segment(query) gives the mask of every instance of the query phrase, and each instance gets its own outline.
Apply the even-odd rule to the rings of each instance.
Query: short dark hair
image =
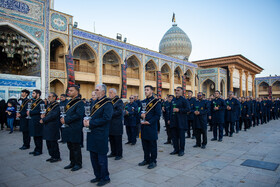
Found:
[[[62,94],[59,96],[66,97],[67,97],[66,94]]]
[[[193,91],[189,90],[187,91],[193,93]]]
[[[37,95],[38,93],[40,97],[41,95],[41,91],[37,89],[33,90],[33,93],[34,91]]]
[[[154,90],[153,86],[149,85],[145,85],[144,89],[145,88],[150,88],[153,92]]]
[[[174,98],[174,95],[168,95],[168,99],[170,97]]]
[[[178,86],[176,89],[178,88],[182,90],[183,91],[184,91],[183,87]]]
[[[52,92],[49,93],[52,94],[56,99],[56,101],[58,97],[56,93]]]
[[[71,87],[75,88],[79,93],[80,87],[78,85],[70,85],[69,88]]]
[[[25,89],[24,89],[20,92],[23,92],[27,94],[28,97],[30,93],[30,91],[29,90]]]
[[[220,91],[218,90],[214,91],[217,92],[220,94]]]
[[[209,95],[212,96],[214,96],[214,94]],[[205,95],[205,94],[204,93],[204,95]]]
[[[203,92],[202,96],[206,96]]]

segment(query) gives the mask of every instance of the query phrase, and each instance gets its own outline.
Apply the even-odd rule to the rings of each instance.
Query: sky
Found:
[[[128,43],[153,50],[158,51],[160,40],[168,29],[172,27],[172,16],[174,11],[176,17],[176,21],[178,25],[188,36],[192,43],[192,51],[188,61],[193,61],[226,56],[240,54],[244,56],[264,69],[264,71],[256,77],[280,75],[280,59],[278,56],[280,53],[280,0],[168,0],[143,0],[139,1],[131,0],[58,0],[54,0],[54,9],[74,16],[74,21],[78,22],[78,28],[106,36],[112,38],[116,38],[116,34],[120,33],[128,39]]]

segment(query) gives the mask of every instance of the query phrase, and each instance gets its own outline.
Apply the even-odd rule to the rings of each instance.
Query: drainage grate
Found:
[[[274,171],[278,168],[279,164],[269,162],[254,160],[252,160],[248,159],[244,161],[241,165],[251,167],[264,169]]]

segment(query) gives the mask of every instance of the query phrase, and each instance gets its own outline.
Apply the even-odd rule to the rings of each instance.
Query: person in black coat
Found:
[[[237,103],[238,104],[234,106],[236,107],[235,110],[235,119],[236,117],[235,126],[235,132],[238,133],[239,133],[240,127],[239,129],[240,125],[239,124],[241,116],[241,104],[239,100],[235,97]]]
[[[172,135],[171,133],[170,124],[170,120],[171,114],[170,116],[172,105],[172,103],[171,103],[174,97],[173,95],[169,95],[167,100],[162,107],[164,122],[165,120],[165,124],[167,136],[167,141],[163,144],[171,144]]]
[[[139,138],[139,134],[141,126],[140,119],[140,114],[139,116],[141,107],[141,102],[137,93],[136,95],[135,93],[134,97],[134,101],[138,107],[138,111],[136,123],[137,123],[137,131],[136,135],[137,133],[136,137]]]
[[[161,114],[161,106],[158,99],[154,98],[153,95],[154,88],[150,85],[146,85],[145,88],[145,93],[146,99],[142,100],[141,115],[141,135],[142,145],[144,153],[144,161],[143,161],[137,165],[142,166],[148,165],[147,169],[152,169],[156,167],[157,165],[157,140],[158,138],[157,123],[160,118]],[[143,106],[146,105],[145,109]]]
[[[59,133],[60,125],[60,112],[59,103],[56,102],[57,98],[57,96],[55,93],[51,92],[48,97],[49,103],[47,107],[46,112],[45,114],[41,114],[41,118],[40,123],[44,124],[43,129],[43,139],[47,141],[46,142],[49,154],[52,157],[46,160],[47,161],[48,161],[52,163],[59,161],[61,161],[59,148],[57,140],[60,139],[60,131]]]
[[[126,131],[128,138],[128,142],[124,144],[128,144],[135,145],[137,140],[136,141],[137,131],[137,123],[138,107],[136,103],[134,101],[134,96],[130,96],[129,100],[131,101],[127,104],[126,103],[124,114],[124,124],[126,127]]]
[[[227,136],[232,137],[234,131],[234,127],[236,120],[236,110],[238,106],[238,102],[237,101],[233,96],[233,92],[231,91],[229,91],[228,95],[228,99],[225,100],[226,105],[225,116],[225,132],[224,136]]]
[[[108,146],[109,129],[114,111],[113,105],[110,99],[106,97],[106,92],[107,88],[105,84],[100,84],[96,86],[95,92],[96,90],[97,99],[94,103],[91,110],[91,120],[84,120],[84,126],[89,128],[92,131],[87,133],[87,149],[90,153],[91,162],[94,172],[95,178],[91,180],[91,184],[92,183],[98,182],[97,186],[102,186],[110,182],[108,167],[108,163],[107,154],[109,149]]]
[[[40,97],[41,95],[41,91],[39,90],[33,90],[32,94],[33,102],[32,100],[31,110],[29,111],[27,111],[27,116],[30,116],[31,118],[29,121],[29,132],[31,137],[33,137],[35,145],[35,147],[34,151],[29,153],[29,154],[33,154],[35,156],[41,155],[43,146],[42,133],[43,125],[39,122],[41,118],[40,119],[41,112],[40,114],[41,110],[40,105],[45,103],[44,102]]]
[[[190,138],[191,136],[190,129],[192,129],[192,139],[196,138],[195,137],[193,119],[194,121],[194,113],[192,112],[194,108],[193,109],[194,105],[194,102],[195,104],[196,100],[193,96],[192,98],[193,94],[193,93],[190,89],[188,92],[188,97],[187,99],[190,105],[191,110],[192,111],[187,114],[188,116],[188,122],[187,137],[185,138]]]
[[[64,169],[71,169],[71,171],[76,171],[82,168],[82,160],[81,145],[80,147],[82,137],[83,119],[85,111],[84,106],[84,104],[80,97],[78,97],[79,93],[79,87],[76,85],[74,85],[69,87],[68,95],[72,98],[67,104],[65,108],[66,115],[67,116],[59,118],[61,123],[66,125],[66,127],[62,129],[62,140],[63,142],[67,142],[67,146],[70,152],[70,164],[64,167]]]
[[[260,124],[260,120],[261,120],[261,124],[263,124],[262,118],[263,104],[264,103],[262,103],[260,98],[257,98],[256,103],[256,125],[258,126]]]
[[[244,122],[244,131],[246,131],[249,127],[248,120],[250,116],[250,107],[249,103],[245,100],[245,97],[242,97],[241,102],[241,117],[240,130],[242,130],[242,125]]]
[[[3,98],[0,102],[0,116],[1,130],[5,129],[4,128],[4,124],[7,124],[7,119],[5,111],[6,111],[7,105],[4,99]]]
[[[24,89],[24,90],[21,91],[21,97],[19,101],[20,103],[20,111],[21,112],[17,113],[17,117],[20,118],[20,131],[22,132],[23,138],[23,146],[18,149],[25,150],[30,148],[30,139],[31,139],[29,134],[28,119],[26,119],[27,115],[27,110],[28,102],[31,102],[31,100],[26,97],[28,97],[30,93],[29,90]]]
[[[215,99],[212,100],[211,105],[211,114],[210,118],[212,119],[213,125],[213,135],[214,137],[210,140],[213,141],[217,140],[217,129],[219,129],[219,140],[217,141],[221,142],[223,138],[223,129],[225,117],[225,113],[226,105],[224,100],[220,98],[220,93],[217,89],[215,92]]]
[[[61,93],[60,98],[59,106],[64,106],[65,108],[68,102],[67,97],[66,99],[67,95],[66,94],[62,94]],[[60,122],[60,132],[62,138],[62,127],[61,129],[62,124]],[[61,143],[65,143],[67,142],[63,142],[61,137],[61,141],[58,142]]]
[[[206,147],[207,141],[207,117],[210,110],[210,104],[207,100],[203,100],[202,97],[202,92],[199,92],[197,95],[197,99],[194,104],[194,108],[193,106],[192,111],[194,114],[194,126],[196,141],[196,145],[192,146],[195,147],[200,147],[203,149],[207,148]],[[203,140],[201,144],[201,135]]]
[[[184,155],[185,145],[185,133],[188,128],[188,119],[187,112],[188,114],[191,110],[189,102],[183,96],[183,88],[181,87],[177,87],[175,91],[175,97],[172,101],[172,106],[170,114],[170,126],[172,134],[172,139],[174,151],[169,154],[173,155],[178,154],[178,156],[182,156]]]
[[[110,156],[109,154],[108,157],[115,157],[115,160],[120,160],[122,157],[123,150],[122,149],[122,144],[123,124],[123,111],[124,105],[122,100],[117,96],[117,92],[116,89],[113,88],[109,89],[109,96],[113,105],[114,109],[110,126],[109,133],[109,138],[111,150]]]

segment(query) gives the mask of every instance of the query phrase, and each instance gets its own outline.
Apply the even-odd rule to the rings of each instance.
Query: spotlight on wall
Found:
[[[78,22],[74,22],[74,26],[72,27],[77,28],[78,26]]]

